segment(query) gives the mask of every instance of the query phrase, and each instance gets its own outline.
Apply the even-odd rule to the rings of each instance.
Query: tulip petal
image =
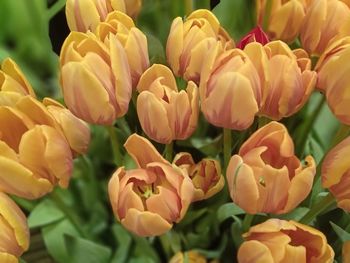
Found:
[[[166,54],[167,60],[172,69],[176,76],[180,74],[180,57],[183,51],[184,41],[183,36],[184,32],[183,25],[184,25],[182,20],[179,16],[173,20],[173,21],[171,26],[169,35],[167,40],[166,49]]]
[[[285,246],[285,254],[283,260],[282,258],[282,262],[287,263],[303,262],[307,262],[306,257],[306,251],[305,247],[301,246],[294,246],[289,245]]]
[[[267,246],[257,241],[253,240],[249,241],[247,241],[242,244],[239,248],[237,257],[239,263],[270,263],[275,262]]]

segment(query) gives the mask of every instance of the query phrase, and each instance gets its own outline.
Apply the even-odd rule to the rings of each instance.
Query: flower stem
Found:
[[[223,138],[224,136],[223,143],[224,163],[224,171],[225,173],[230,159],[231,158],[232,144],[232,140],[231,131],[230,129],[224,128],[223,131]]]
[[[254,215],[250,214],[246,213],[248,214],[245,214],[245,216],[243,220],[242,227],[242,229],[243,233],[247,232],[249,229],[254,218]]]
[[[270,121],[271,123],[271,119],[268,118],[263,116],[260,116],[258,119],[258,128],[260,128],[269,123]]]
[[[166,160],[168,160],[171,164],[173,157],[173,141],[170,143],[165,145],[165,156]]]
[[[118,167],[121,167],[123,165],[122,156],[121,151],[120,153],[118,138],[117,138],[114,126],[108,126],[107,129],[110,137],[113,154],[114,162]]]
[[[321,201],[317,203],[310,209],[308,213],[303,216],[300,220],[300,223],[307,224],[308,224],[316,217],[321,213],[331,206],[334,202],[335,200],[332,194],[330,193],[329,193],[323,197]]]
[[[47,10],[46,15],[48,21],[49,21],[64,7],[66,3],[66,0],[59,0],[56,2]]]

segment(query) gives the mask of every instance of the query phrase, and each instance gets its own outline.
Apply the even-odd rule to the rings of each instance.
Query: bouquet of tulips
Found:
[[[143,0],[35,0],[19,1],[1,0],[0,5],[0,152],[0,263],[24,262],[31,263],[83,263],[164,262],[315,263],[350,262],[350,96],[350,0]],[[69,29],[66,35],[62,29],[66,22]]]

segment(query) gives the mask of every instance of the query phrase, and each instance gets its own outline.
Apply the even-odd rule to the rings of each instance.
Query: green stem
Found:
[[[258,119],[258,128],[261,128],[262,127],[272,121],[271,120],[271,119],[268,118],[264,116],[260,116]]]
[[[173,141],[170,143],[165,145],[165,157],[171,164],[173,157]]]
[[[114,159],[114,163],[119,167],[120,167],[123,165],[122,156],[121,151],[120,153],[118,138],[117,138],[114,126],[108,126],[107,129],[108,130],[111,142],[113,154]]]
[[[249,229],[254,218],[254,215],[250,214],[245,214],[245,216],[242,223],[242,227],[243,233],[247,232]]]
[[[232,145],[232,141],[231,130],[226,128],[224,128],[223,131],[223,138],[224,136],[223,143],[224,163],[224,171],[226,172],[229,161],[231,157]]]
[[[330,193],[327,194],[327,195],[323,197],[321,201],[315,204],[309,211],[309,212],[300,219],[300,223],[307,224],[308,224],[321,213],[331,206],[334,202],[335,200],[332,194]]]
[[[49,21],[64,7],[66,3],[66,0],[58,0],[57,2],[50,7],[51,8],[47,10],[46,16],[48,21]]]

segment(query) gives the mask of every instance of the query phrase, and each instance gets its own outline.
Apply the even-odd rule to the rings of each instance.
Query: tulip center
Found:
[[[152,185],[148,185],[138,186],[137,188],[139,192],[140,195],[146,199],[147,199],[152,196],[155,192],[155,190],[154,183],[150,184]]]

